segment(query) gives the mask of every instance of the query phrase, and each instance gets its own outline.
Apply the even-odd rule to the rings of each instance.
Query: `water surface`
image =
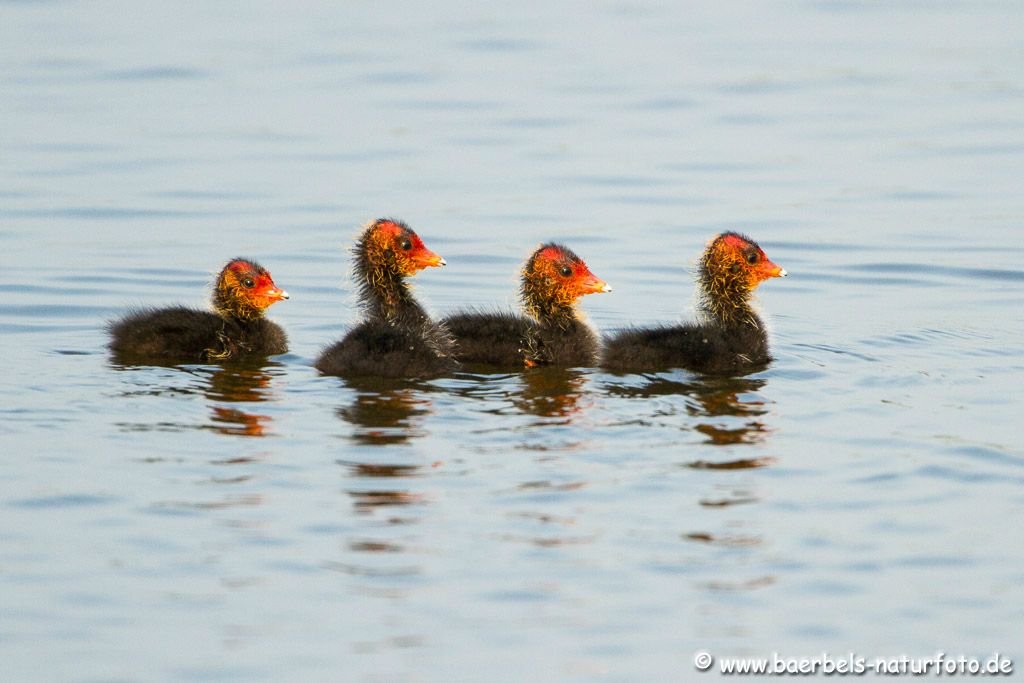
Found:
[[[0,389],[0,657],[10,681],[343,680],[689,680],[694,654],[814,656],[824,650],[872,656],[1021,653],[1024,475],[1019,419],[1024,378],[1024,202],[1019,191],[1024,140],[1024,15],[1018,3],[734,3],[680,7],[675,3],[521,4],[507,11],[476,3],[169,6],[157,3],[2,2],[0,25],[0,330],[6,361]],[[707,240],[726,228],[749,232],[792,276],[764,284],[758,300],[773,326],[774,364],[747,377],[709,378],[681,372],[618,376],[588,369],[459,375],[427,382],[350,382],[318,376],[311,361],[356,318],[346,250],[361,224],[381,214],[405,218],[450,265],[417,277],[421,299],[438,315],[466,306],[514,306],[515,269],[540,240],[565,240],[616,290],[583,303],[602,330],[692,316],[692,268]],[[212,273],[236,254],[259,258],[293,297],[272,310],[292,338],[292,352],[261,363],[174,367],[119,367],[106,355],[103,323],[133,305],[203,304]]]

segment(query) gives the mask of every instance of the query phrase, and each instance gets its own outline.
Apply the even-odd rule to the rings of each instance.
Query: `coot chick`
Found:
[[[109,347],[119,358],[125,359],[200,362],[231,360],[251,355],[267,356],[287,352],[287,337],[282,328],[264,317],[265,310],[275,302],[288,298],[288,294],[276,286],[267,270],[253,260],[237,258],[229,261],[217,277],[212,298],[213,312],[180,306],[132,311],[122,319],[107,325],[112,338]]]
[[[705,251],[698,268],[701,321],[680,325],[626,330],[606,339],[601,366],[614,371],[640,371],[670,368],[683,368],[706,373],[734,373],[770,362],[767,334],[763,322],[749,303],[753,291],[764,279],[786,276],[786,271],[769,260],[762,249],[750,238],[735,232],[726,232],[714,239]]]
[[[401,221],[381,218],[368,225],[354,247],[354,275],[359,285],[359,301],[364,311],[364,320],[354,327],[343,339],[324,350],[314,365],[323,373],[348,377],[396,377],[407,378],[436,376],[456,369],[459,365],[453,356],[453,341],[444,326],[433,321],[415,299],[406,279],[427,267],[446,265],[444,259],[428,249],[414,231]]]
[[[577,298],[587,294],[611,291],[611,287],[591,273],[585,262],[568,248],[560,244],[548,243],[539,247],[525,263],[521,276],[520,298],[526,314],[474,312],[458,313],[446,319],[445,323],[456,340],[458,358],[461,362],[520,367],[548,365],[566,367],[593,366],[598,360],[599,339],[577,308]]]

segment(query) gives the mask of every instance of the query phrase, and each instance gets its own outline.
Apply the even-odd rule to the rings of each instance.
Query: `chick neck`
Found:
[[[702,260],[699,268],[700,302],[701,309],[710,322],[726,327],[735,327],[749,325],[760,328],[762,323],[750,303],[753,290],[745,273],[744,264],[738,260],[731,260],[723,262],[720,256],[709,250]]]
[[[427,315],[415,299],[411,287],[399,267],[392,250],[382,246],[364,236],[357,245],[354,263],[355,276],[359,285],[359,298],[360,304],[369,316],[392,323],[396,323],[412,318],[418,321]]]
[[[520,296],[523,306],[527,313],[543,326],[566,329],[579,319],[579,314],[575,302],[575,298],[563,289],[555,287],[547,277],[533,273],[524,273],[521,283]]]

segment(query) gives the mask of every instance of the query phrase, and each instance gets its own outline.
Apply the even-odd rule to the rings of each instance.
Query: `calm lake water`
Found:
[[[693,680],[695,651],[722,656],[906,655],[1010,653],[1023,668],[1024,375],[1024,7],[1018,2],[905,3],[808,1],[771,3],[395,3],[0,3],[0,337],[6,362],[0,387],[0,661],[7,681],[432,681]],[[420,383],[350,383],[317,375],[311,361],[355,319],[347,251],[361,224],[383,215],[406,219],[450,265],[418,276],[418,293],[432,312],[515,304],[516,268],[540,240],[565,240],[615,292],[583,300],[594,323],[603,330],[693,316],[693,266],[708,239],[726,228],[747,231],[791,277],[763,284],[758,301],[772,324],[775,362],[763,372],[730,379],[678,373],[616,376],[589,369],[458,376]],[[204,304],[213,272],[236,254],[260,259],[292,297],[271,310],[292,337],[292,352],[252,366],[116,367],[105,352],[104,322],[134,305]]]

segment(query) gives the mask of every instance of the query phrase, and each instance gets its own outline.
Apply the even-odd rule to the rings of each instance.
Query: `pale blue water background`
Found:
[[[543,3],[155,3],[0,2],[0,336],[5,359],[0,399],[0,661],[10,681],[693,681],[693,654],[806,656],[854,651],[866,656],[1011,653],[1021,660],[1024,358],[1024,6],[1017,2]],[[450,266],[418,276],[419,292],[431,311],[514,303],[515,269],[536,243],[553,238],[567,241],[616,291],[583,302],[602,330],[692,315],[692,266],[707,240],[725,228],[748,231],[792,276],[763,285],[759,301],[773,324],[776,361],[767,371],[729,381],[676,373],[619,377],[592,371],[450,378],[406,387],[354,386],[316,375],[310,361],[353,320],[346,249],[361,224],[381,214],[407,219]],[[204,303],[211,273],[236,254],[259,258],[293,297],[271,311],[292,337],[292,352],[263,367],[113,368],[104,350],[103,322],[134,304]]]

